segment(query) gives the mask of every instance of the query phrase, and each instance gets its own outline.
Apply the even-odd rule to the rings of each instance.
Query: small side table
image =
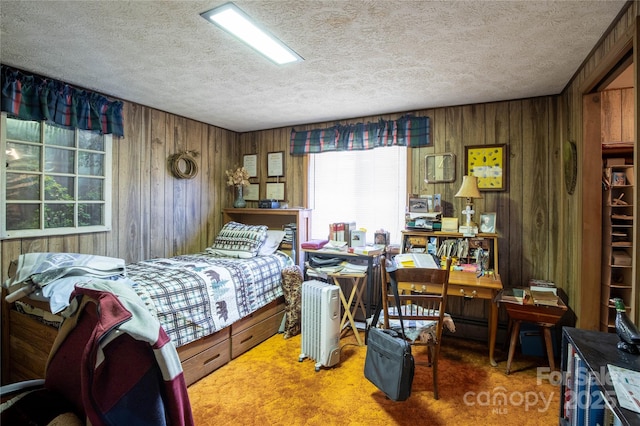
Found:
[[[510,374],[511,365],[517,342],[521,322],[527,322],[536,324],[542,327],[544,335],[547,356],[551,370],[555,370],[555,365],[551,333],[550,328],[556,325],[567,310],[567,306],[558,297],[558,306],[543,306],[534,304],[530,297],[522,304],[504,302],[507,312],[512,323],[512,329],[506,370],[506,374]]]
[[[366,310],[362,298],[362,296],[366,282],[367,274],[363,272],[349,273],[342,273],[338,272],[338,273],[327,274],[340,289],[340,297],[344,309],[344,313],[340,325],[341,332],[347,321],[348,320],[352,330],[359,345],[362,346],[363,344],[356,325],[354,317],[359,307],[366,318]],[[352,288],[347,301],[340,285],[340,279],[346,279],[352,281]],[[355,306],[351,306],[355,298]]]

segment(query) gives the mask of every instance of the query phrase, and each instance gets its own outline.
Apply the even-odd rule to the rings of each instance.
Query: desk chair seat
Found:
[[[438,321],[432,320],[421,320],[412,318],[412,312],[417,312],[422,308],[417,305],[409,304],[403,306],[402,312],[404,321],[406,339],[414,343],[419,340],[426,341],[437,339],[437,329]],[[451,332],[456,332],[455,323],[449,314],[445,312],[443,319],[443,325]],[[400,333],[402,328],[399,319],[389,319],[389,328],[394,330]],[[388,309],[391,315],[397,317],[397,308],[394,306],[389,306]],[[384,315],[382,312],[378,326],[384,325]],[[432,314],[439,317],[439,313],[436,309]]]
[[[438,382],[437,369],[443,328],[447,322],[449,330],[456,331],[451,318],[445,315],[451,258],[447,259],[445,269],[415,268],[397,268],[390,262],[388,264],[384,255],[380,260],[382,280],[382,328],[400,328],[400,318],[397,311],[395,297],[391,289],[391,284],[395,283],[398,287],[405,336],[412,346],[423,346],[427,348],[427,362],[415,362],[419,365],[423,364],[432,367],[434,398],[438,400]],[[426,284],[438,284],[441,290],[436,293],[424,293],[419,290]]]

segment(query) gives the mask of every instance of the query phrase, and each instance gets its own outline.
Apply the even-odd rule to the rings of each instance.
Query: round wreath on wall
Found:
[[[198,173],[198,166],[195,159],[199,154],[194,151],[182,151],[184,152],[173,154],[169,159],[169,164],[171,172],[176,178],[183,179],[193,179]]]

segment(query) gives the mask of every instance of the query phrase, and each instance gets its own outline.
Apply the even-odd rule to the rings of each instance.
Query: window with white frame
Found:
[[[375,231],[381,229],[389,231],[391,243],[399,243],[401,238],[400,232],[404,227],[404,220],[407,189],[407,147],[394,146],[361,151],[350,151],[328,152],[310,155],[309,168],[309,200],[313,209],[312,238],[327,238],[329,233],[329,224],[337,222],[356,222],[356,228],[366,228],[367,242],[373,243]]]
[[[111,230],[111,136],[89,131],[68,129],[44,122],[17,120],[1,114],[1,151],[4,159],[0,165],[1,189],[0,209],[2,218],[0,229],[0,238],[18,238],[104,231]]]

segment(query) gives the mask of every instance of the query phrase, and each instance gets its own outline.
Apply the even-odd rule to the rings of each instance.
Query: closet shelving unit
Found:
[[[605,166],[603,170],[603,180],[602,263],[601,308],[600,322],[602,331],[615,332],[615,315],[616,311],[611,299],[618,297],[624,301],[629,317],[634,318],[634,296],[633,254],[634,244],[633,236],[634,224],[634,206],[635,180],[634,165],[628,163],[612,165],[605,160]]]

